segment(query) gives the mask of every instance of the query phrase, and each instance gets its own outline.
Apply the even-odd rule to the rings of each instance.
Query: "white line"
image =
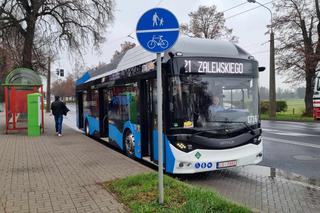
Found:
[[[300,137],[304,136],[319,137],[320,135],[308,134],[295,132],[287,131],[283,131],[272,129],[263,128],[263,130],[262,128],[263,132],[267,132],[268,133],[280,135],[291,136],[302,136]]]
[[[296,142],[282,139],[278,139],[267,137],[263,137],[263,139],[266,139],[268,141],[282,143],[290,144],[295,145],[309,147],[316,148],[320,149],[320,145],[307,143],[301,142]]]
[[[155,32],[164,32],[175,31],[179,31],[179,28],[169,28],[165,29],[158,29],[144,30],[139,30],[135,32],[138,33],[148,33],[152,32],[150,33]]]

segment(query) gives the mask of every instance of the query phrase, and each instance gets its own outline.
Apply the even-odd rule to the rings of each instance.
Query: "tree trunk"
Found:
[[[32,69],[32,53],[34,36],[35,26],[35,21],[30,20],[27,24],[28,25],[26,31],[23,49],[23,57],[22,66],[28,68]]]
[[[305,112],[304,114],[308,116],[312,116],[313,108],[313,94],[314,84],[313,79],[314,81],[314,75],[312,71],[308,71],[307,73],[306,71],[306,86],[305,101]]]

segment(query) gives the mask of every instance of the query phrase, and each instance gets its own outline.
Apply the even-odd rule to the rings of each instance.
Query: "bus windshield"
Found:
[[[255,77],[218,77],[211,75],[205,75],[197,74],[195,75],[183,75],[170,77],[170,86],[169,107],[171,122],[170,120],[171,128],[198,128],[205,129],[217,127],[226,123],[234,124],[236,126],[253,125],[258,123],[258,79]]]

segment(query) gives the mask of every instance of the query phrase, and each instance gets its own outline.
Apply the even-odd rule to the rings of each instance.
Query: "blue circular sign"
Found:
[[[212,163],[210,161],[207,165],[207,168],[211,168],[212,167]]]
[[[204,162],[202,163],[201,164],[201,168],[206,168],[206,163]]]
[[[145,12],[140,18],[137,24],[136,30],[136,34],[140,45],[148,51],[155,53],[160,53],[172,47],[175,43],[179,35],[179,24],[177,18],[171,12],[166,9],[160,8],[154,8]]]
[[[198,168],[196,169],[200,168],[200,163],[198,161],[195,165],[195,168]]]

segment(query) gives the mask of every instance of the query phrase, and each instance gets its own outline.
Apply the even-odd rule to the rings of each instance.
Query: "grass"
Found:
[[[303,99],[286,99],[288,100],[284,100],[287,102],[288,108],[286,112],[282,112],[285,114],[293,114],[294,111],[294,114],[301,115],[304,113],[305,109],[305,104]]]
[[[288,107],[286,112],[278,112],[276,115],[276,120],[283,121],[295,121],[306,122],[310,122],[314,121],[312,116],[303,116],[303,114],[305,110],[305,104],[303,99],[286,99],[288,100],[283,100],[287,102]],[[264,120],[269,120],[269,118],[268,114],[261,114],[261,119]]]
[[[164,176],[165,195],[164,204],[160,205],[158,202],[158,191],[157,189],[158,181],[156,173],[147,173],[116,180],[104,183],[105,187],[117,195],[118,199],[128,207],[133,213],[148,212],[179,212],[183,213],[200,212],[214,212],[221,213],[225,212],[232,213],[240,213],[251,212],[250,210],[226,200],[214,192],[191,186],[182,182],[167,176]]]
[[[276,120],[279,121],[291,121],[306,122],[310,122],[314,121],[313,117],[309,117],[296,114],[289,114],[277,113],[276,116]],[[264,120],[270,120],[268,114],[261,114],[261,119]]]

